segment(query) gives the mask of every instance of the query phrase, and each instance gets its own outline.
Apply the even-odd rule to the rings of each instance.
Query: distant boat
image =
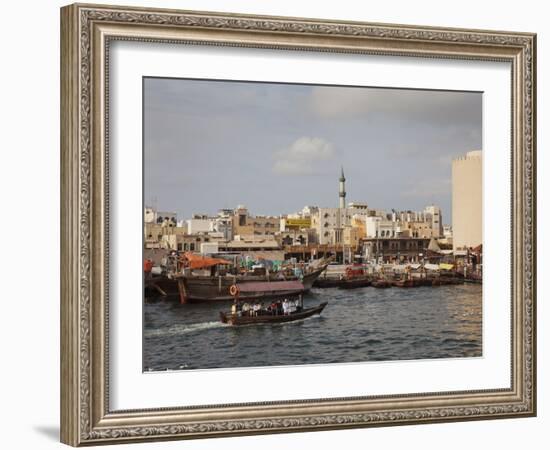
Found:
[[[368,277],[364,277],[362,278],[346,279],[341,281],[341,283],[338,287],[341,289],[354,289],[358,288],[371,286],[371,281]]]
[[[380,279],[378,280],[372,281],[371,285],[376,288],[390,288],[392,285],[393,284],[389,281],[384,279]]]
[[[315,307],[305,309],[299,312],[284,315],[284,314],[275,315],[267,314],[262,314],[255,316],[242,316],[220,312],[220,319],[222,323],[236,326],[257,324],[282,323],[304,319],[321,313],[328,303],[329,302],[324,302]]]
[[[316,279],[313,284],[313,287],[320,288],[332,288],[351,289],[370,286],[371,284],[371,279],[367,275],[364,264],[354,264],[346,267],[345,270],[345,274],[341,274],[337,277],[333,276],[328,276],[325,272],[325,275]]]

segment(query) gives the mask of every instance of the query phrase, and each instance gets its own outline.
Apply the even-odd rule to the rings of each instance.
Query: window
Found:
[[[194,243],[190,243],[189,246],[190,251],[194,251],[195,249],[195,245]]]

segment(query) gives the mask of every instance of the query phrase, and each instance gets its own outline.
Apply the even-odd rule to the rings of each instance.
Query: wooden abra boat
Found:
[[[329,302],[324,302],[315,307],[305,309],[299,312],[295,312],[290,314],[286,314],[272,315],[268,313],[265,313],[253,316],[238,315],[229,313],[220,312],[220,319],[222,323],[237,326],[254,324],[277,323],[281,323],[294,321],[304,319],[321,313],[328,303]]]
[[[420,284],[415,282],[417,281],[411,278],[409,279],[402,279],[393,281],[393,285],[397,287],[409,288],[414,287],[420,286]]]
[[[366,277],[362,277],[360,278],[345,278],[341,279],[331,278],[319,278],[314,281],[313,287],[322,288],[330,288],[351,289],[370,286],[372,281]]]
[[[389,281],[384,279],[380,279],[378,280],[372,281],[371,285],[376,288],[390,288],[392,285],[393,284]]]
[[[361,278],[359,278],[342,280],[340,285],[338,287],[341,289],[352,289],[364,287],[367,287],[371,285],[371,280],[365,277]]]

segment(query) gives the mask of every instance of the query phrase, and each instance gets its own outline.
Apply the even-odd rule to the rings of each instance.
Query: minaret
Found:
[[[344,174],[343,166],[342,165],[341,171],[341,175],[339,181],[339,208],[344,209],[346,204],[345,200],[346,196],[345,187],[345,182],[346,180]]]

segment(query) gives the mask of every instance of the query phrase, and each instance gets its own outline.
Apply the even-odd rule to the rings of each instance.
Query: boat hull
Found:
[[[201,277],[192,276],[177,278],[179,294],[181,303],[198,302],[223,301],[231,301],[235,298],[230,292],[231,285],[241,285],[248,282],[271,281],[275,283],[282,280],[278,279],[270,279],[265,276],[249,276]],[[287,291],[271,291],[267,290],[260,292],[244,292],[238,295],[240,300],[267,299],[284,296],[295,296],[310,290],[314,282],[326,268],[322,267],[305,275],[302,280],[303,289],[294,289]]]
[[[343,280],[341,284],[338,287],[341,289],[353,289],[371,286],[371,280],[366,278],[360,278],[362,279],[357,279]]]

